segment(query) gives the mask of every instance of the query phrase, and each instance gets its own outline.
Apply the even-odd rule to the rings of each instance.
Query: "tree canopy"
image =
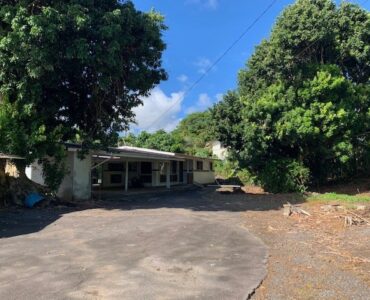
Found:
[[[211,152],[207,144],[215,139],[213,120],[210,111],[206,111],[204,112],[199,112],[190,114],[183,119],[174,130],[170,132],[166,132],[163,130],[159,130],[153,133],[149,133],[144,131],[135,136],[132,133],[122,138],[121,139],[119,144],[153,149],[179,153],[183,153],[205,157],[210,156]]]
[[[127,135],[127,136],[122,138],[119,143],[121,145],[133,146],[169,152],[184,153],[183,140],[177,136],[167,132],[163,130],[159,130],[153,133],[150,133],[143,131],[136,136],[132,133]]]
[[[209,110],[202,112],[198,112],[190,114],[181,120],[179,124],[173,132],[174,135],[182,138],[184,144],[185,152],[192,155],[208,156],[212,153],[207,149],[208,145],[207,144],[215,139],[215,135],[213,120],[211,114]]]
[[[233,150],[233,157],[239,161],[241,165],[257,175],[263,185],[273,191],[302,189],[310,177],[315,182],[344,178],[369,171],[370,146],[368,137],[370,130],[370,87],[369,83],[370,69],[370,14],[359,6],[345,2],[338,6],[331,0],[300,0],[286,9],[278,19],[269,38],[261,42],[248,62],[246,68],[240,71],[238,89],[226,95],[223,101],[213,108],[212,114],[217,124],[217,133],[221,141]]]
[[[65,1],[31,0],[14,1],[10,0],[0,0],[0,151],[19,155],[26,158],[25,163],[51,156],[57,158],[61,151],[60,143],[68,141],[79,141],[86,147],[110,145],[117,141],[119,132],[127,129],[130,122],[134,120],[133,108],[141,104],[141,98],[147,95],[151,89],[167,76],[161,65],[161,57],[166,45],[162,40],[162,31],[166,29],[162,16],[155,12],[145,13],[136,10],[131,1],[104,0],[100,1],[72,0]]]

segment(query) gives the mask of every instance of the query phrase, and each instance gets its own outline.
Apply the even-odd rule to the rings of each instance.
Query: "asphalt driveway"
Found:
[[[99,207],[86,209],[44,209],[0,212],[0,299],[246,299],[259,284],[266,274],[266,263],[267,251],[265,245],[241,226],[241,213],[245,208],[243,203],[232,203],[226,198],[212,201],[213,191],[174,192],[161,195],[143,195],[99,203]]]

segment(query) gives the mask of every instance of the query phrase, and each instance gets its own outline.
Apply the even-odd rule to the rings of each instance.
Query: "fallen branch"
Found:
[[[361,220],[369,225],[370,225],[370,221],[367,219],[351,211],[347,210],[347,212],[351,214],[357,218]]]
[[[301,214],[308,216],[312,216],[311,215],[310,213],[295,205],[290,204],[292,203],[286,202],[288,203],[284,205],[284,214],[285,216],[289,216],[294,213]]]

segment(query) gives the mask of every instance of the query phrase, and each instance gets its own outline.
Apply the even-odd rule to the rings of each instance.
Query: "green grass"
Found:
[[[326,194],[322,194],[308,197],[306,201],[323,201],[332,202],[334,201],[348,203],[359,203],[370,202],[370,196],[356,196],[344,194],[328,193],[324,193]]]

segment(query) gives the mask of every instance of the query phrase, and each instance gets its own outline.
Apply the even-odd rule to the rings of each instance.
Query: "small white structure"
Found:
[[[212,148],[212,154],[217,157],[217,158],[221,160],[225,160],[227,157],[228,153],[228,149],[224,147],[220,141],[214,141],[210,143],[210,144]]]
[[[69,144],[66,149],[67,153],[66,162],[68,173],[65,177],[59,189],[58,194],[59,197],[66,200],[84,200],[91,199],[92,188],[105,189],[118,189],[126,192],[134,188],[143,187],[165,187],[169,188],[174,185],[183,185],[196,183],[203,184],[213,183],[215,179],[215,175],[213,171],[213,158],[204,158],[149,149],[125,146],[116,148],[110,148],[105,151],[92,151],[82,160],[77,156],[80,149],[80,145]],[[42,173],[42,167],[35,163],[27,168],[26,173],[30,179],[40,184],[44,184]]]

